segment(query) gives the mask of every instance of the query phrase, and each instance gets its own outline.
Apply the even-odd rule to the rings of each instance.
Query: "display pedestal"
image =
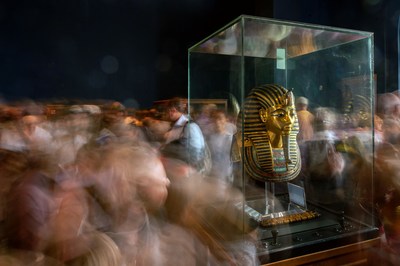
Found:
[[[293,257],[299,257],[308,254],[315,254],[327,250],[332,250],[336,247],[350,246],[354,244],[358,244],[379,237],[379,232],[378,228],[368,226],[362,222],[363,216],[369,215],[361,212],[358,215],[361,220],[356,220],[349,216],[345,215],[346,212],[336,212],[308,202],[308,208],[320,214],[317,218],[302,221],[276,225],[267,227],[259,226],[258,231],[258,238],[260,242],[258,253],[259,257],[261,263],[266,263],[286,260]],[[262,200],[249,202],[247,203],[257,210],[257,202],[261,204]],[[280,198],[281,206],[286,206],[285,201],[287,197]],[[350,209],[355,210],[355,208]]]
[[[376,260],[373,256],[374,252],[372,251],[380,247],[380,237],[372,239],[331,249],[291,258],[275,262],[264,264],[262,265],[275,266],[306,265],[322,265],[326,266],[333,265],[375,265]]]

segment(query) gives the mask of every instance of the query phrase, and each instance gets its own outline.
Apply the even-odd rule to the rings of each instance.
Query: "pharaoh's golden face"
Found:
[[[277,106],[273,106],[267,109],[269,110],[264,109],[260,109],[260,115],[262,122],[266,124],[266,129],[275,135],[280,136],[289,135],[292,130],[296,117],[295,106],[291,105],[286,106],[278,105]]]
[[[276,182],[287,182],[297,177],[301,169],[301,159],[298,146],[296,139],[299,128],[296,110],[294,103],[294,96],[292,92],[279,85],[273,84],[265,84],[252,89],[246,99],[244,106],[244,116],[240,117],[239,124],[244,132],[243,136],[242,145],[244,146],[243,153],[244,168],[247,174],[254,179],[261,181]]]

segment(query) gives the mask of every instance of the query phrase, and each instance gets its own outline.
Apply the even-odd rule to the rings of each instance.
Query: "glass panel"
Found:
[[[368,37],[370,33],[352,31],[343,29],[282,21],[256,18],[247,16],[243,18],[244,25],[240,25],[240,20],[236,20],[226,26],[213,35],[190,48],[190,52],[219,54],[222,55],[241,55],[242,51],[241,47],[243,42],[244,47],[243,52],[244,56],[277,58],[276,47],[286,47],[288,50],[287,56],[290,58],[341,45]],[[242,37],[242,30],[244,35]]]
[[[215,109],[223,109],[237,129],[231,143],[231,162],[233,170],[229,183],[244,194],[245,202],[234,203],[243,210],[243,217],[249,217],[257,223],[257,240],[260,244],[259,255],[262,262],[273,261],[375,237],[379,233],[374,223],[373,190],[373,153],[374,149],[373,118],[374,85],[373,78],[373,33],[246,16],[241,16],[189,49],[189,91],[190,116],[198,117],[202,109],[201,103],[213,105]],[[291,124],[282,127],[278,134],[273,126],[289,119]],[[313,122],[307,126],[304,117],[313,117]],[[223,100],[226,104],[218,106],[214,103]],[[305,107],[311,114],[301,110]]]

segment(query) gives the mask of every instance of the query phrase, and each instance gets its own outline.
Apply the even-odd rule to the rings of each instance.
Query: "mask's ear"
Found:
[[[268,119],[268,115],[266,110],[263,108],[259,110],[259,114],[262,122],[265,123],[266,123]]]

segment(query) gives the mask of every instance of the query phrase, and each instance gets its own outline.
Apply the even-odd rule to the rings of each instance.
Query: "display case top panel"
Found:
[[[372,38],[373,34],[369,32],[350,30],[345,29],[301,23],[296,23],[271,19],[247,16],[241,16],[189,49],[189,52],[194,52],[227,55],[233,55],[255,57],[279,58],[279,48],[286,49],[286,58],[291,58],[338,46],[363,39]]]

